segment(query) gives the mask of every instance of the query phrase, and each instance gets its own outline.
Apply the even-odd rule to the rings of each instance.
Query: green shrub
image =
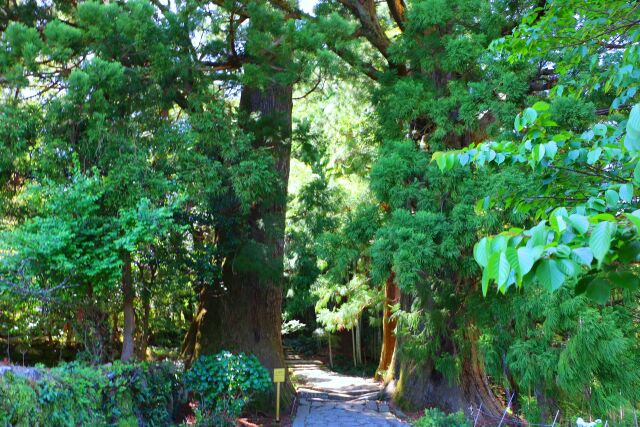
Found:
[[[98,367],[72,363],[55,368],[38,371],[37,379],[29,380],[9,372],[0,377],[0,425],[23,426],[41,426],[50,425],[71,427],[81,425],[104,426],[164,426],[171,425],[173,421],[174,396],[180,391],[175,368],[169,363],[153,364],[149,363],[129,364],[116,363]]]
[[[9,372],[0,378],[0,425],[6,426],[25,427],[37,424],[39,423],[38,404],[37,394],[29,382],[24,378],[16,376]]]
[[[414,422],[413,425],[417,427],[471,427],[463,412],[458,412],[449,414],[448,415],[437,409],[433,408],[425,410],[425,415]]]
[[[183,380],[185,388],[190,392],[197,401],[196,416],[200,425],[233,426],[247,404],[256,393],[268,390],[270,386],[270,377],[268,372],[260,363],[255,356],[248,356],[242,353],[234,354],[225,351],[212,356],[202,356],[195,362],[190,370],[185,373]]]

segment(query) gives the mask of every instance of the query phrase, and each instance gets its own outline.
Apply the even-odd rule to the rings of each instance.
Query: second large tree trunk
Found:
[[[236,251],[225,259],[222,274],[223,291],[206,287],[202,291],[198,312],[183,345],[183,356],[189,363],[202,354],[211,354],[224,350],[255,355],[268,370],[284,367],[284,357],[281,337],[281,318],[286,192],[289,176],[292,93],[292,87],[274,83],[263,89],[244,87],[241,95],[240,108],[247,117],[260,117],[248,127],[255,136],[255,148],[267,147],[274,156],[278,179],[277,196],[269,198],[268,202],[257,203],[252,207],[246,224],[235,230],[216,230],[218,244],[222,245],[228,240],[241,238],[245,240]]]
[[[402,406],[413,408],[436,407],[448,412],[463,411],[468,414],[478,409],[481,404],[483,412],[489,415],[500,417],[505,407],[496,397],[491,389],[477,345],[477,331],[471,323],[465,327],[465,338],[469,343],[468,349],[463,350],[462,369],[458,380],[450,380],[436,369],[435,360],[425,360],[419,363],[410,357],[405,357],[402,352],[403,336],[398,337],[387,377],[387,392],[391,394],[396,402]],[[432,338],[441,340],[440,348],[453,354],[457,352],[452,336]],[[401,305],[404,310],[411,310],[411,295],[401,294]]]

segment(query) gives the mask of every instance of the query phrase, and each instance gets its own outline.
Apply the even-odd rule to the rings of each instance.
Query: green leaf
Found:
[[[504,252],[500,253],[498,270],[497,283],[500,288],[504,286],[508,280],[511,269],[510,264]]]
[[[489,273],[488,269],[484,269],[483,271],[482,278],[482,292],[484,297],[486,297],[488,289],[489,283]]]
[[[640,277],[628,271],[616,271],[608,273],[607,277],[613,286],[618,287],[625,289],[632,290],[637,290],[640,286]]]
[[[567,229],[567,225],[563,217],[559,215],[552,215],[550,219],[550,224],[555,231],[559,233],[562,233]]]
[[[577,248],[572,251],[575,256],[574,259],[582,264],[586,266],[590,266],[593,260],[593,254],[590,248],[586,247]]]
[[[551,291],[554,291],[561,287],[565,280],[565,276],[559,268],[556,260],[545,259],[541,261],[536,269],[536,277],[541,284],[547,289]]]
[[[517,273],[520,273],[520,265],[518,257],[518,254],[516,249],[512,247],[508,247],[505,253],[510,265],[512,270],[513,270]]]
[[[611,222],[605,221],[597,224],[592,231],[589,241],[589,245],[595,258],[598,260],[599,267],[609,251],[613,235],[616,229],[616,225]]]
[[[629,213],[625,214],[625,215],[635,226],[639,234],[640,234],[640,210],[636,210],[630,214]]]
[[[441,172],[444,172],[446,168],[446,163],[447,163],[445,155],[446,153],[441,152],[437,152],[433,154],[432,159],[436,160],[437,165]]]
[[[518,132],[522,131],[522,130],[524,127],[522,123],[522,117],[519,113],[515,118],[514,121],[514,129]]]
[[[626,129],[627,133],[631,132],[632,133],[640,134],[640,103],[634,105],[630,112],[630,114],[627,122]]]
[[[538,115],[535,109],[531,108],[526,108],[523,113],[523,117],[525,124],[533,124],[535,121]]]
[[[607,132],[607,126],[603,124],[597,124],[593,127],[593,131],[594,135],[601,136],[605,136]]]
[[[635,166],[633,176],[633,180],[636,185],[640,186],[640,161],[638,161]]]
[[[532,108],[537,111],[545,111],[549,109],[551,105],[543,101],[539,101],[534,104],[533,104]]]
[[[519,267],[519,271],[522,276],[526,275],[532,268],[535,262],[539,257],[539,253],[536,257],[535,251],[529,248],[525,247],[520,247],[517,251]]]
[[[554,159],[558,149],[557,145],[555,141],[550,141],[545,144],[544,143],[546,157],[550,159]]]
[[[580,234],[583,235],[587,232],[589,227],[589,223],[588,218],[582,215],[577,214],[573,214],[569,216],[569,222],[573,229]]]
[[[543,144],[538,144],[534,146],[532,153],[532,157],[535,162],[538,163],[544,158],[545,152],[545,148]]]
[[[632,203],[633,197],[634,189],[633,184],[624,184],[620,186],[619,193],[620,197],[624,202],[628,203]]]
[[[494,252],[489,259],[487,268],[490,279],[494,279],[497,283],[500,288],[506,283],[510,272],[510,266],[508,261],[504,252]]]
[[[590,151],[587,156],[587,162],[590,166],[591,165],[595,164],[599,159],[603,150],[599,147],[595,148],[595,149]]]
[[[484,268],[487,267],[490,251],[490,243],[488,239],[484,237],[475,245],[473,250],[474,258],[479,265]]]
[[[608,207],[614,208],[618,206],[619,200],[619,193],[613,190],[607,190],[605,193],[605,197],[607,204]]]
[[[586,296],[592,300],[600,304],[606,304],[609,298],[610,293],[611,289],[611,285],[609,281],[604,278],[600,277],[596,277],[595,279],[589,282],[586,286]]]

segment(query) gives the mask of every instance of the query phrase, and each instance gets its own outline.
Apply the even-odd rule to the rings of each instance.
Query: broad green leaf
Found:
[[[518,254],[515,248],[511,247],[509,247],[505,252],[507,259],[508,260],[512,270],[513,270],[517,273],[521,272],[520,271],[520,265],[518,257]]]
[[[488,269],[485,268],[483,271],[482,278],[482,292],[484,297],[486,297],[488,289],[490,277],[489,279],[489,273]]]
[[[577,214],[573,214],[569,216],[569,222],[573,229],[581,235],[585,234],[588,230],[589,226],[589,222],[586,216]]]
[[[603,150],[599,147],[597,147],[589,152],[587,156],[587,162],[590,166],[591,165],[595,164],[599,159]]]
[[[500,253],[498,269],[497,282],[499,288],[502,288],[507,282],[511,269],[510,264],[504,252]]]
[[[526,275],[532,268],[535,262],[539,257],[539,253],[537,256],[534,250],[526,247],[518,248],[517,252],[519,267],[519,271],[522,276]]]
[[[500,262],[500,258],[501,252],[494,252],[490,254],[487,265],[487,269],[489,277],[489,279],[497,280],[499,272]]]
[[[550,224],[555,231],[559,233],[562,233],[567,229],[567,225],[563,217],[559,215],[552,215],[550,219]]]
[[[539,101],[534,104],[533,104],[532,108],[537,111],[545,111],[549,109],[551,105],[546,102],[542,101]]]
[[[559,268],[556,260],[548,259],[543,259],[536,268],[536,277],[543,286],[550,291],[554,291],[561,287],[565,280],[565,276]]]
[[[536,111],[532,108],[526,108],[523,113],[523,118],[525,123],[530,125],[534,123],[538,115]]]
[[[594,257],[598,260],[598,264],[600,265],[609,251],[613,235],[616,229],[616,225],[611,222],[605,221],[597,224],[592,231],[589,241],[589,246],[592,251]]]
[[[593,260],[593,253],[589,247],[584,247],[578,248],[573,249],[573,254],[575,255],[574,259],[582,264],[586,266],[590,266]]]
[[[596,277],[595,279],[589,282],[586,286],[586,296],[592,300],[600,304],[606,304],[609,298],[610,293],[611,289],[611,283],[604,278],[600,277]]]
[[[635,226],[639,234],[640,234],[640,210],[637,210],[630,214],[628,213],[624,215],[635,225]]]
[[[433,154],[432,159],[436,160],[437,165],[441,172],[445,172],[447,165],[446,153],[442,152],[437,152]]]
[[[558,149],[557,145],[555,141],[550,141],[545,144],[544,143],[546,157],[550,159],[554,159]]]
[[[621,248],[619,248],[617,252],[618,256],[618,260],[625,264],[634,263],[640,259],[640,241],[636,240],[625,241]]]
[[[640,286],[640,277],[633,273],[629,271],[616,271],[608,273],[607,277],[613,286],[622,288],[630,290],[637,290]]]
[[[538,144],[534,146],[532,153],[532,157],[535,162],[538,163],[544,158],[545,152],[545,148],[543,144]]]
[[[634,105],[630,112],[630,114],[627,122],[626,129],[627,133],[631,132],[633,133],[640,134],[640,103]]]
[[[605,136],[607,132],[607,126],[603,124],[597,124],[593,127],[593,131],[595,135],[600,136]]]
[[[633,198],[634,188],[633,189],[633,184],[624,184],[620,186],[619,193],[620,197],[624,202],[628,203],[631,203]]]
[[[640,186],[640,161],[638,161],[635,166],[633,176],[633,180],[636,185]]]
[[[474,258],[479,265],[484,268],[487,267],[490,250],[490,243],[488,239],[484,236],[474,247]]]
[[[607,190],[605,193],[605,197],[607,204],[607,206],[614,208],[618,206],[619,200],[619,193],[613,190]]]
[[[514,123],[514,129],[518,132],[522,131],[524,126],[523,127],[522,120],[522,116],[519,114],[515,116]]]
[[[562,273],[569,277],[573,277],[577,275],[580,270],[579,265],[573,261],[569,259],[562,259],[557,261],[557,265]]]

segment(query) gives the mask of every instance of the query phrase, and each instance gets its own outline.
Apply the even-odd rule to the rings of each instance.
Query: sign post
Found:
[[[276,422],[279,423],[280,421],[280,384],[285,381],[285,368],[275,368],[273,374],[273,380],[276,384]]]

